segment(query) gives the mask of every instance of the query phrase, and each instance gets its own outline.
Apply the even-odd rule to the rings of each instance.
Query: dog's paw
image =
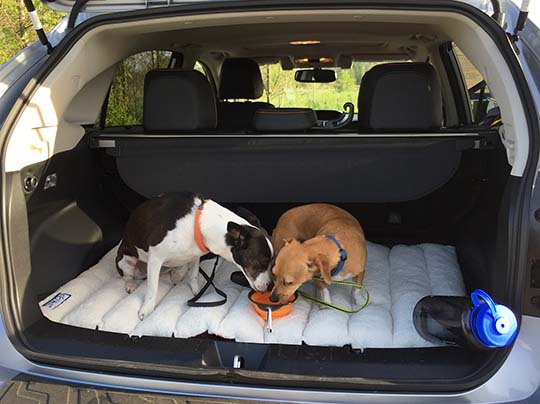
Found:
[[[154,305],[150,303],[144,303],[138,313],[139,320],[142,321],[150,315],[154,309]]]
[[[139,284],[136,280],[125,281],[125,291],[129,294],[136,290],[139,285]]]

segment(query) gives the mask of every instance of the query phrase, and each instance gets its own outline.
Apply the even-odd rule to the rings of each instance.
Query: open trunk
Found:
[[[370,242],[386,245],[433,243],[455,246],[467,293],[479,287],[488,290],[500,301],[505,301],[503,275],[506,269],[498,258],[506,207],[504,190],[512,186],[503,148],[495,132],[473,133],[466,137],[449,135],[444,137],[377,139],[296,138],[219,139],[220,158],[239,163],[246,174],[239,182],[227,181],[226,164],[211,153],[217,139],[115,139],[117,148],[93,149],[88,146],[93,136],[112,137],[91,131],[75,150],[57,155],[44,168],[43,177],[55,173],[60,180],[53,194],[33,195],[28,202],[32,271],[25,276],[18,272],[20,285],[26,292],[21,302],[26,341],[35,353],[61,355],[64,361],[76,365],[83,355],[85,363],[101,367],[99,359],[116,360],[115,364],[135,362],[153,372],[181,373],[182,377],[211,378],[232,367],[235,354],[243,358],[243,368],[230,380],[276,385],[291,384],[291,378],[283,382],[283,374],[291,375],[294,385],[303,385],[314,377],[322,378],[325,384],[339,386],[346,380],[362,386],[362,379],[397,382],[396,388],[465,389],[478,381],[478,373],[487,378],[506,351],[471,352],[465,349],[452,347],[356,349],[350,347],[329,347],[236,343],[206,333],[189,339],[148,336],[137,337],[58,324],[43,317],[38,302],[69,281],[94,264],[119,241],[130,211],[142,200],[143,188],[137,193],[125,183],[138,180],[142,186],[181,188],[184,181],[189,181],[185,188],[198,189],[233,209],[241,205],[255,212],[266,227],[272,229],[280,215],[289,208],[308,201],[325,201],[343,207],[359,219]],[[218,190],[207,173],[186,178],[175,174],[178,160],[192,168],[198,164],[220,174],[218,179],[224,188]],[[294,191],[295,175],[314,157],[318,164],[309,167],[315,178]],[[294,157],[286,167],[289,175],[276,182],[271,176],[277,174],[273,162],[276,158],[285,163],[288,154]],[[258,183],[267,178],[261,189],[270,189],[267,198],[258,187],[244,188],[256,168]],[[355,190],[366,186],[373,195],[370,202],[356,202]],[[362,163],[363,152],[373,157],[375,148],[378,158],[368,160],[377,170],[369,172]],[[317,174],[324,176],[328,169],[338,181],[321,186]],[[401,201],[413,184],[418,194],[414,200]],[[411,168],[397,181],[392,173],[404,173],[400,163]],[[431,177],[434,169],[445,178],[434,181]],[[145,167],[146,176],[129,164]],[[125,164],[130,168],[122,174],[118,172]],[[261,377],[257,372],[276,373]],[[160,165],[152,160],[159,154]]]
[[[140,128],[95,128],[82,105],[97,113],[106,94],[84,103],[85,97],[95,96],[91,86],[81,86],[58,126],[58,136],[77,140],[75,147],[65,147],[58,140],[54,154],[45,160],[10,168],[6,178],[13,269],[7,276],[11,321],[7,321],[18,349],[32,360],[81,369],[232,384],[381,391],[464,391],[487,381],[504,361],[509,349],[473,351],[458,347],[424,347],[402,344],[397,339],[385,347],[370,345],[363,349],[353,343],[335,347],[303,343],[297,345],[237,342],[206,332],[192,337],[137,335],[70,326],[44,317],[41,306],[84,271],[93,266],[120,241],[129,213],[141,202],[160,193],[187,190],[198,191],[233,210],[241,206],[254,211],[266,229],[272,230],[281,214],[291,207],[313,202],[328,202],[342,207],[359,219],[369,242],[390,248],[400,245],[434,244],[454,247],[466,294],[478,288],[485,289],[498,301],[520,311],[514,288],[517,277],[513,265],[512,232],[516,232],[514,217],[525,177],[510,175],[522,162],[516,153],[513,166],[508,164],[508,153],[496,128],[460,122],[455,110],[455,124],[437,130],[360,132],[354,124],[338,131],[272,132],[259,133],[222,130],[150,134]],[[92,82],[107,91],[113,69],[104,63]],[[471,8],[460,5],[459,12],[473,16],[503,37],[503,32]],[[417,18],[429,25],[418,10],[411,10],[411,22]],[[501,91],[497,98],[501,105],[512,97]],[[451,6],[436,17],[452,19]],[[506,117],[511,120],[519,115],[513,109]],[[241,357],[241,367],[232,366],[236,357]],[[124,50],[124,57],[134,50]]]

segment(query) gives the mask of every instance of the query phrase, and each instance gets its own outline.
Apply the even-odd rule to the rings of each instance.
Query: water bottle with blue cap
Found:
[[[509,346],[514,340],[517,334],[518,326],[514,313],[506,306],[495,303],[489,294],[477,288],[469,297],[445,296],[426,296],[417,303],[413,313],[413,320],[416,329],[422,337],[429,341],[439,344],[457,345],[471,348],[484,349],[499,348]]]

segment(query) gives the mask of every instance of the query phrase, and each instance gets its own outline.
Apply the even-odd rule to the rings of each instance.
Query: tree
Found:
[[[0,48],[0,65],[2,65],[18,52],[36,40],[37,40],[37,35],[30,22],[27,11],[22,0],[0,0],[0,43],[2,44]],[[60,20],[65,15],[52,10],[43,5],[41,1],[34,1],[36,10],[41,20],[45,32],[50,31]]]
[[[111,85],[107,108],[106,126],[131,125],[137,125],[142,123],[143,111],[144,80],[148,71],[155,69],[167,67],[172,53],[168,51],[159,51],[155,50],[142,52],[128,57],[119,64]]]

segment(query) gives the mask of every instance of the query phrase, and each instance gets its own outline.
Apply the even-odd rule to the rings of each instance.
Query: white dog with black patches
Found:
[[[218,255],[235,264],[243,272],[252,288],[259,291],[266,292],[272,284],[270,265],[273,255],[273,248],[268,236],[255,216],[251,215],[247,219],[243,218],[213,201],[192,193],[174,193],[159,196],[143,203],[133,211],[127,223],[123,239],[119,247],[116,259],[117,270],[125,279],[126,292],[130,293],[137,288],[141,280],[146,277],[148,285],[146,295],[138,314],[141,320],[147,317],[155,308],[159,277],[162,267],[169,270],[172,282],[177,285],[188,273],[188,281],[193,293],[197,294],[199,290],[198,276],[200,258],[208,252]],[[146,274],[144,265],[139,265],[139,261],[146,263]]]

